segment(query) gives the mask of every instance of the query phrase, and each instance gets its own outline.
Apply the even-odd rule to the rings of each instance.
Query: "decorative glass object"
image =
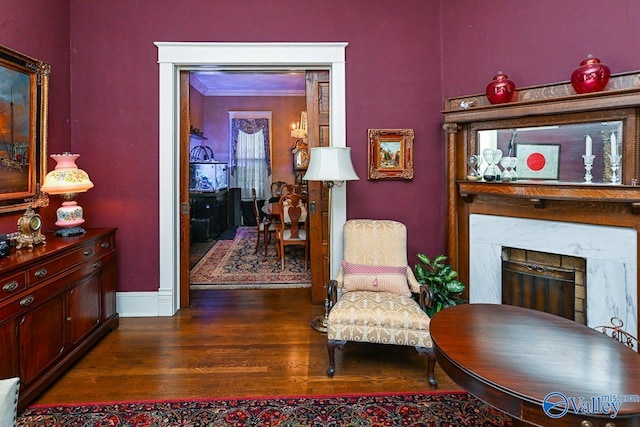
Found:
[[[594,155],[586,154],[582,155],[584,163],[585,173],[585,174],[584,178],[586,183],[592,183],[592,177],[593,179],[592,172],[593,162],[595,157]]]
[[[600,60],[592,55],[588,55],[586,59],[582,61],[579,67],[574,70],[571,76],[571,83],[575,91],[579,94],[602,91],[606,86],[610,77],[610,70],[608,66],[600,62]]]
[[[610,158],[611,162],[611,183],[618,184],[620,183],[620,179],[619,170],[620,165],[621,155],[617,154],[611,154]]]
[[[495,104],[511,102],[515,94],[515,85],[513,81],[507,78],[509,77],[500,71],[494,76],[492,81],[486,86],[486,93],[487,97],[492,104]]]
[[[467,160],[467,163],[469,167],[469,172],[466,179],[475,181],[480,179],[481,177],[478,168],[481,160],[479,156],[475,155],[470,155]]]
[[[483,173],[483,179],[488,182],[500,180],[501,171],[498,165],[502,156],[502,150],[498,149],[488,148],[483,151],[483,158],[487,165]]]
[[[505,156],[500,159],[500,165],[504,168],[500,179],[504,182],[509,182],[517,180],[517,174],[515,170],[518,160],[516,157]]]

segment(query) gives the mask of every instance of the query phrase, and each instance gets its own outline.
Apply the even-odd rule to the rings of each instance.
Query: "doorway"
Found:
[[[189,191],[190,213],[189,264],[190,270],[209,253],[211,248],[220,240],[232,240],[239,235],[242,242],[246,241],[246,234],[237,227],[257,227],[252,192],[255,191],[259,209],[276,194],[273,187],[278,182],[295,183],[296,177],[292,156],[292,147],[296,138],[292,136],[292,126],[306,114],[306,70],[295,70],[290,67],[285,70],[227,70],[218,68],[210,70],[201,67],[196,70],[183,72],[188,74],[188,96],[181,98],[182,121],[189,121],[189,141],[182,141],[181,156],[189,153]],[[275,264],[275,257],[265,264],[267,251],[261,251],[266,257],[259,262],[251,257],[243,258],[242,266],[237,266],[238,274],[252,277],[267,274],[263,280],[271,280],[266,267]],[[258,137],[254,148],[246,150],[252,143],[242,145],[245,149],[235,150],[241,130]],[[255,156],[252,162],[242,162],[242,156]],[[188,295],[183,294],[181,305],[186,307]],[[204,285],[210,282],[202,282],[202,275],[197,275],[201,281],[195,284]],[[226,280],[234,280],[225,275]]]
[[[157,311],[159,316],[172,316],[180,307],[181,264],[180,259],[180,215],[188,215],[188,207],[180,204],[179,148],[180,144],[179,80],[180,71],[195,69],[199,67],[234,67],[259,70],[271,67],[298,67],[302,69],[328,69],[331,76],[331,140],[333,146],[342,147],[346,145],[345,49],[348,43],[189,43],[155,42],[158,49],[160,97],[159,108],[159,199],[160,281],[157,296]],[[346,186],[337,189],[332,195],[332,226],[330,233],[330,242],[342,241],[342,227],[346,219]],[[339,263],[342,258],[342,246],[331,244],[330,265],[330,276],[335,277]]]

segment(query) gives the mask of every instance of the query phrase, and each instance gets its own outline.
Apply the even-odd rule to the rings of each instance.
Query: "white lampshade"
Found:
[[[346,181],[359,179],[355,171],[351,159],[351,147],[313,147],[311,149],[309,165],[305,174],[302,180],[315,181]]]

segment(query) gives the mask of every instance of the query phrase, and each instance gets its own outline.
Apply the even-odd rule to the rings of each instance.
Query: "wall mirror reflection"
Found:
[[[478,130],[476,134],[477,153],[468,159],[469,179],[506,182],[531,180],[540,181],[586,183],[619,183],[622,172],[622,147],[624,122],[620,120],[551,125]]]

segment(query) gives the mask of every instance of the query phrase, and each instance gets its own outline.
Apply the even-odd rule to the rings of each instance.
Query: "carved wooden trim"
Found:
[[[461,197],[469,197],[469,195],[480,194],[517,198],[524,198],[532,200],[549,200],[582,201],[624,203],[640,204],[640,187],[617,186],[604,184],[600,185],[560,184],[556,185],[523,183],[501,183],[470,181],[458,181],[459,193]]]
[[[454,134],[458,132],[459,128],[457,123],[445,123],[443,126],[443,128],[447,134]]]
[[[506,107],[523,103],[536,103],[554,101],[565,98],[582,98],[589,99],[607,94],[632,90],[640,88],[640,71],[632,71],[612,75],[608,84],[605,90],[601,92],[582,94],[577,94],[569,81],[554,83],[543,85],[517,88],[512,102],[505,104],[498,105],[498,107]],[[476,94],[467,96],[448,99],[445,105],[445,113],[457,111],[469,111],[486,107],[491,107],[495,109],[496,105],[491,104],[485,94]]]

